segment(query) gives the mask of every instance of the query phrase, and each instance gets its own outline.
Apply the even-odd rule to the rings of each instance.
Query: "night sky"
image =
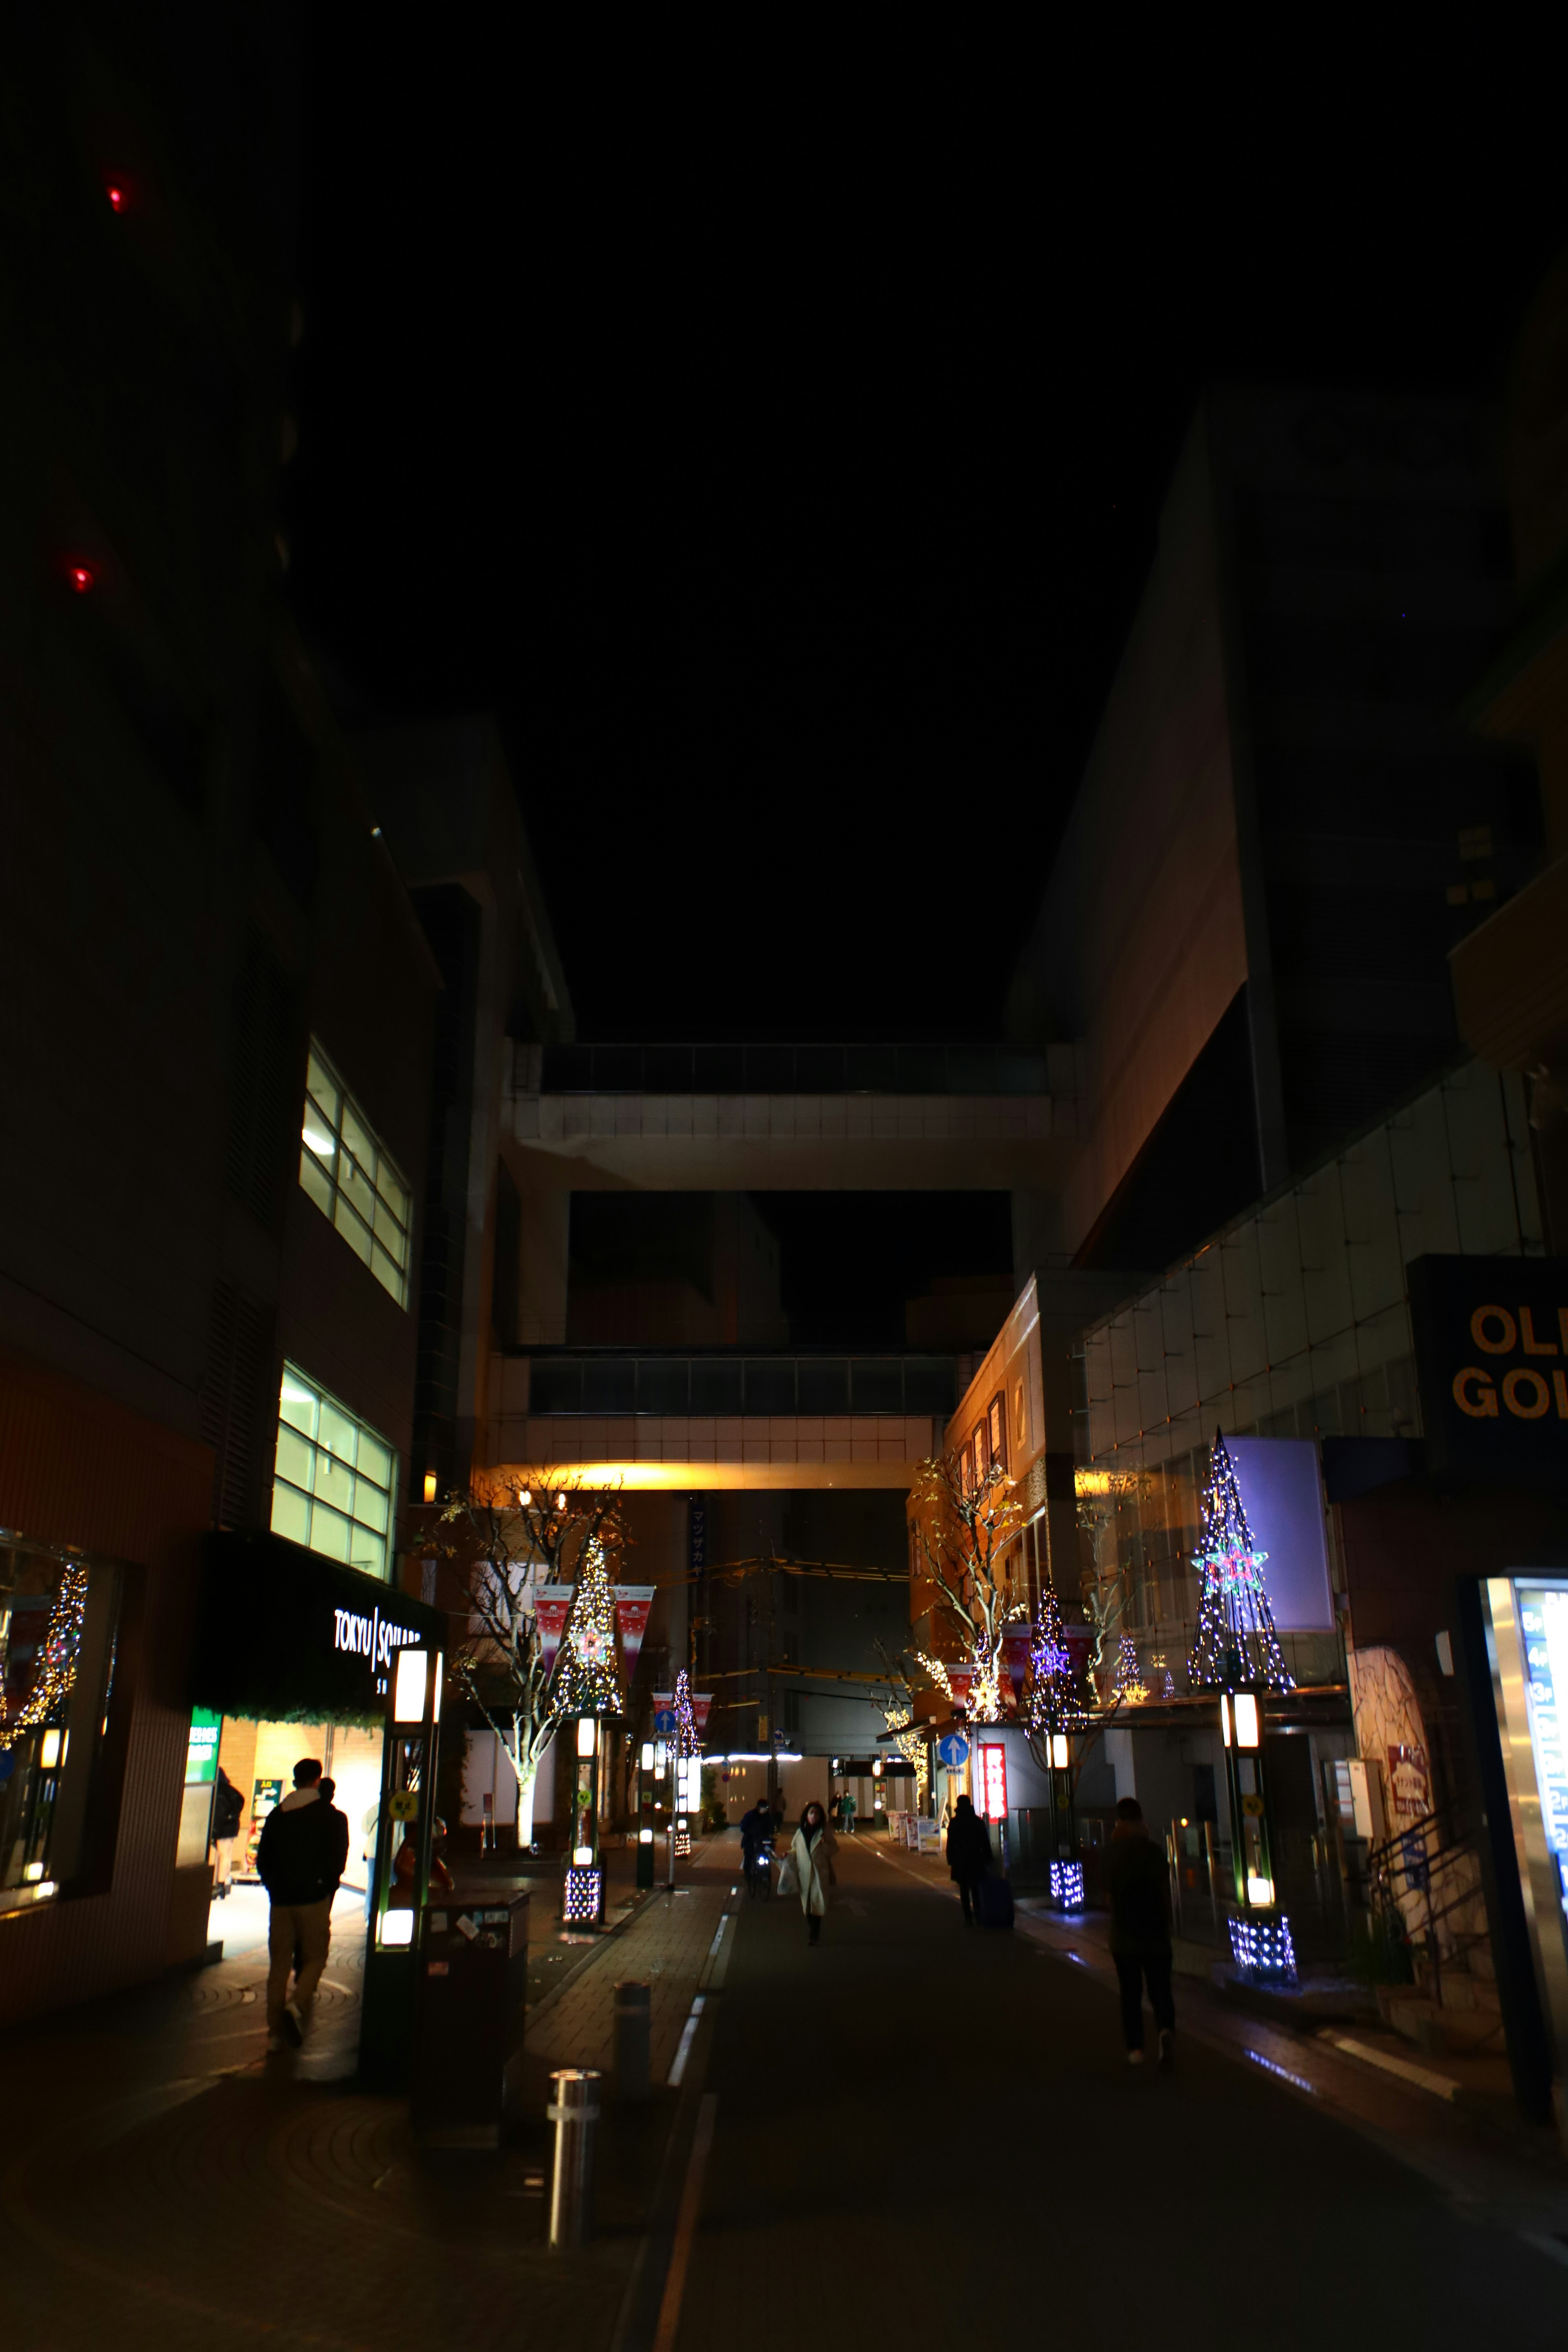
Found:
[[[1142,582],[1167,478],[1203,382],[1222,374],[1387,386],[1498,389],[1526,300],[1568,227],[1544,60],[1433,33],[1390,58],[1240,58],[1168,81],[1150,59],[1142,93],[1038,58],[928,58],[921,84],[824,107],[782,102],[763,68],[734,60],[679,109],[616,52],[556,68],[422,16],[416,38],[364,43],[319,29],[310,60],[298,394],[301,437],[288,491],[296,610],[354,714],[496,709],[586,1037],[957,1037],[996,1034],[1011,952],[1030,918]]]

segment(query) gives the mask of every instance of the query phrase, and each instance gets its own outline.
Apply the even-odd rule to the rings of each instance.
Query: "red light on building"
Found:
[[[85,594],[90,592],[96,584],[96,575],[91,567],[78,562],[67,566],[67,579],[74,593]]]
[[[123,209],[126,202],[126,192],[123,186],[117,183],[106,184],[105,193],[111,208],[118,214]]]
[[[1006,1769],[1005,1746],[999,1744],[983,1744],[980,1748],[982,1792],[982,1810],[986,1817],[994,1822],[1005,1822],[1007,1815]]]

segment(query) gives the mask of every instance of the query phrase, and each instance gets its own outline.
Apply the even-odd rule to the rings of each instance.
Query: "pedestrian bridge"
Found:
[[[952,1356],[890,1354],[861,1356],[819,1351],[766,1354],[717,1349],[685,1351],[558,1348],[492,1358],[489,1421],[491,1469],[545,1465],[574,1469],[596,1482],[618,1480],[628,1490],[869,1488],[909,1489],[920,1462],[938,1452],[959,1391],[958,1365]]]
[[[1030,1055],[998,1046],[811,1045],[542,1046],[512,1044],[500,1148],[522,1193],[627,1188],[701,1192],[1016,1190],[1057,1185],[1078,1143],[1076,1052],[1069,1045]]]

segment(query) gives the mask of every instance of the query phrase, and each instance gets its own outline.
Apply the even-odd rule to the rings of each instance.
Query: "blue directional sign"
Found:
[[[660,1708],[656,1711],[654,1717],[654,1730],[657,1736],[665,1737],[673,1735],[677,1731],[678,1718],[673,1708]]]
[[[970,1751],[970,1745],[966,1738],[957,1733],[949,1733],[937,1741],[937,1752],[942,1764],[950,1770],[958,1770],[967,1762]]]

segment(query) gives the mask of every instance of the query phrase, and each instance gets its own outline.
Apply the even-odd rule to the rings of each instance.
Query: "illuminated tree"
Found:
[[[674,1696],[674,1709],[677,1718],[677,1751],[681,1758],[688,1758],[700,1754],[700,1741],[697,1732],[688,1670],[683,1667],[677,1674]]]
[[[595,1549],[601,1566],[626,1544],[619,1494],[585,1488],[577,1474],[546,1467],[526,1473],[521,1485],[479,1476],[467,1495],[449,1497],[440,1514],[445,1538],[435,1549],[454,1569],[461,1600],[453,1615],[468,1629],[455,1647],[451,1666],[454,1680],[496,1735],[518,1784],[518,1845],[531,1843],[534,1794],[539,1764],[568,1712],[554,1643],[541,1635],[537,1596],[543,1586],[574,1582]]]
[[[1221,1433],[1217,1431],[1203,1499],[1200,1540],[1194,1560],[1203,1579],[1194,1643],[1188,1657],[1189,1684],[1194,1689],[1258,1685],[1280,1693],[1295,1687],[1278,1638],[1262,1569],[1268,1556],[1253,1543],[1234,1467]]]
[[[1065,1638],[1059,1601],[1053,1584],[1047,1582],[1042,1600],[1040,1617],[1032,1639],[1030,1680],[1025,1707],[1025,1724],[1030,1746],[1043,1769],[1050,1768],[1049,1742],[1053,1735],[1082,1730],[1091,1720]]]
[[[1147,1698],[1148,1689],[1142,1677],[1135,1642],[1130,1633],[1123,1633],[1120,1639],[1114,1688],[1116,1696],[1126,1704],[1136,1704]]]
[[[1027,1614],[1023,1601],[1015,1598],[1004,1560],[1022,1528],[1024,1516],[1011,1480],[995,1462],[983,1475],[965,1476],[959,1455],[952,1455],[921,1463],[910,1496],[915,1577],[935,1590],[931,1610],[933,1646],[943,1631],[958,1643],[959,1656],[945,1663],[964,1664],[974,1672],[968,1711],[973,1721],[990,1724],[1002,1719],[1001,1684],[1005,1627]],[[920,1652],[920,1659],[938,1686],[952,1696],[943,1659]]]
[[[563,1717],[616,1716],[624,1712],[616,1655],[614,1597],[605,1571],[603,1545],[596,1538],[588,1544],[552,1690],[552,1703]]]

